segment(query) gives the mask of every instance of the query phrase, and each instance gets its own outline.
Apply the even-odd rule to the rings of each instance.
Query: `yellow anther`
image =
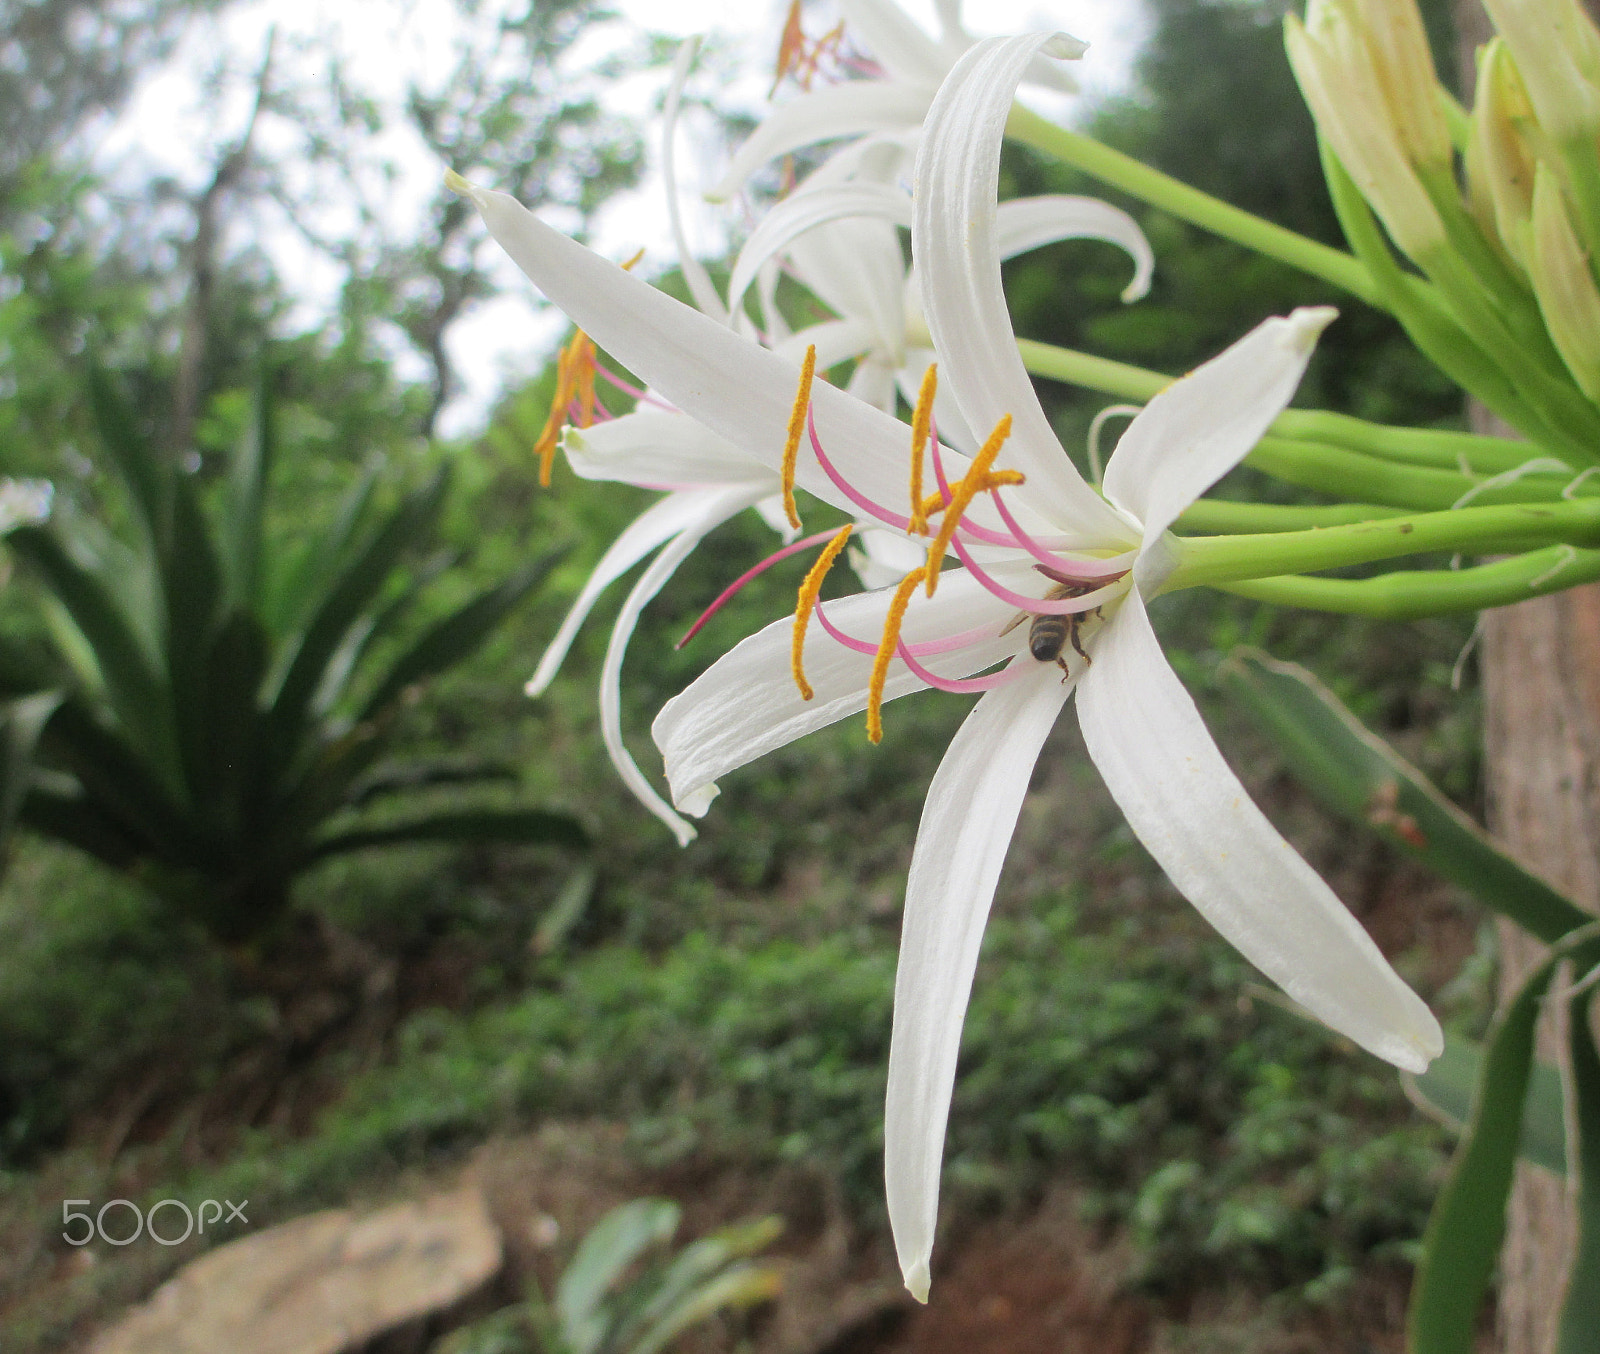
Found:
[[[910,493],[911,511],[908,529],[913,534],[924,535],[928,533],[927,512],[932,510],[924,506],[922,490],[924,450],[929,436],[937,384],[937,364],[930,364],[923,376],[913,414],[912,428],[911,475]],[[933,500],[936,506],[942,504],[942,496]]]
[[[810,701],[815,693],[803,674],[803,647],[811,614],[818,601],[822,584],[831,567],[844,548],[853,530],[853,525],[845,525],[829,542],[800,585],[793,626],[791,666],[795,682],[803,700]]]
[[[556,388],[547,420],[534,448],[539,464],[539,480],[541,487],[549,487],[551,469],[561,430],[569,421],[572,403],[579,405],[575,426],[586,427],[593,423],[597,402],[594,385],[596,370],[596,352],[593,342],[580,329],[557,355]]]
[[[772,99],[785,76],[798,68],[805,48],[805,37],[801,21],[802,0],[792,0],[782,32],[775,64],[775,78],[768,97]]]
[[[795,400],[788,423],[786,440],[782,460],[782,485],[783,505],[788,522],[797,530],[801,524],[794,498],[794,487],[798,449],[805,426],[816,362],[816,349],[812,344],[807,350],[803,363]]]
[[[570,387],[568,375],[569,362],[567,349],[563,347],[558,351],[557,360],[556,387],[546,422],[533,450],[539,461],[539,482],[542,487],[549,487],[552,462],[570,398]]]
[[[883,734],[881,708],[890,661],[896,651],[903,622],[912,594],[928,572],[925,566],[906,575],[897,587],[886,616],[884,632],[877,651],[869,680],[867,712],[867,729],[869,741],[876,744],[881,742]]]
[[[1023,478],[1018,471],[991,472],[991,468],[1003,444],[1009,436],[1012,423],[1011,415],[1002,416],[972,462],[962,480],[954,487],[939,530],[928,550],[926,588],[928,597],[933,597],[943,556],[951,541],[964,513],[978,493],[1004,485],[1020,483]]]
[[[646,252],[646,248],[641,246],[634,255],[621,265],[623,271],[631,271],[643,258]]]

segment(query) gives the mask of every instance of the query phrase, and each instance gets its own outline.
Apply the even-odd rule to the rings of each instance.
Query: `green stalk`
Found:
[[[1543,505],[1473,507],[1301,531],[1251,535],[1183,538],[1178,564],[1162,590],[1327,570],[1413,554],[1439,552],[1481,553],[1504,549],[1513,542],[1523,547],[1562,544],[1589,548],[1600,547],[1600,498]]]
[[[1512,439],[1480,436],[1472,433],[1409,428],[1380,424],[1326,411],[1288,409],[1279,415],[1272,425],[1275,431],[1298,441],[1321,442],[1388,460],[1457,471],[1464,456],[1474,474],[1495,474],[1518,467],[1540,452],[1529,444]],[[1019,338],[1016,343],[1028,372],[1133,402],[1146,403],[1176,379],[1167,374],[1061,347]],[[1471,484],[1464,480],[1457,496]]]
[[[1215,499],[1200,499],[1187,508],[1174,525],[1177,531],[1204,535],[1273,533],[1351,524],[1405,514],[1407,510],[1368,504],[1300,505],[1264,504]]]
[[[1014,105],[1006,128],[1009,136],[1053,156],[1110,185],[1218,235],[1327,281],[1375,306],[1383,303],[1368,271],[1357,258],[1248,213],[1169,176],[1088,137],[1061,128],[1019,104]]]
[[[1600,550],[1577,550],[1569,546],[1557,545],[1502,561],[1458,570],[1420,570],[1390,573],[1367,579],[1349,579],[1290,576],[1263,578],[1219,584],[1219,589],[1267,603],[1392,620],[1405,620],[1509,605],[1600,578]]]

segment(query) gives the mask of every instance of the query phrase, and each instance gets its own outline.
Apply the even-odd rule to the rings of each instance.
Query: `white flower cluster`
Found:
[[[1135,832],[1182,892],[1230,942],[1304,1008],[1382,1059],[1418,1071],[1442,1048],[1439,1026],[1325,884],[1268,823],[1229,769],[1156,641],[1146,611],[1183,550],[1169,529],[1180,513],[1242,459],[1290,399],[1331,310],[1308,309],[1270,320],[1150,402],[1125,432],[1098,489],[1083,481],[1053,434],[1019,357],[1001,284],[1001,259],[1051,240],[1087,236],[1117,243],[1135,260],[1126,300],[1142,295],[1153,267],[1149,247],[1132,219],[1100,201],[1063,197],[997,202],[1001,140],[1018,86],[1082,55],[1083,45],[1058,33],[971,41],[944,0],[941,38],[930,39],[885,0],[841,0],[850,48],[834,47],[832,66],[853,77],[809,90],[775,110],[736,156],[719,190],[728,195],[769,158],[824,140],[843,143],[752,229],[724,295],[685,257],[697,308],[685,306],[548,227],[507,196],[454,179],[522,270],[595,341],[647,381],[635,413],[566,430],[563,446],[576,473],[667,491],[607,552],[529,686],[544,689],[601,589],[654,551],[617,620],[600,685],[610,753],[635,793],[686,842],[724,774],[812,730],[864,710],[875,737],[886,701],[926,686],[981,695],[930,785],[907,884],[884,1131],[889,1211],[907,1286],[927,1297],[944,1132],[966,1006],[989,908],[1037,755],[1072,693],[1089,752]],[[653,725],[673,802],[668,805],[622,747],[618,687],[623,653],[641,609],[710,529],[752,505],[787,533],[799,531],[798,494],[841,509],[855,525],[787,545],[780,555],[828,540],[795,611],[739,643],[663,709]],[[593,349],[584,338],[564,354],[561,408],[592,409]],[[820,578],[853,534],[866,592],[822,604]],[[829,317],[792,331],[774,301],[780,274],[805,286]],[[798,37],[797,10],[784,50],[819,65]],[[844,389],[812,377],[851,364]],[[667,136],[688,59],[675,72]],[[899,230],[908,226],[912,264],[906,271]]]

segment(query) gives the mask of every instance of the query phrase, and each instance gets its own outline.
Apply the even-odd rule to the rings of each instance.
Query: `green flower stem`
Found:
[[[1366,266],[1351,255],[1274,224],[1213,197],[1086,136],[1063,129],[1020,105],[1014,105],[1006,128],[1009,136],[1055,157],[1108,184],[1216,234],[1325,280],[1373,305],[1383,304]]]
[[[1195,534],[1250,534],[1295,531],[1362,522],[1407,514],[1407,510],[1367,504],[1303,505],[1263,504],[1215,499],[1201,499],[1192,504],[1178,519],[1174,529]]]
[[[1379,424],[1325,411],[1287,409],[1273,422],[1274,431],[1299,441],[1320,442],[1395,461],[1459,472],[1462,457],[1475,474],[1498,474],[1522,465],[1542,451],[1514,439],[1483,437],[1471,433],[1408,428]],[[1017,345],[1025,366],[1033,374],[1086,388],[1132,402],[1146,403],[1176,379],[1166,374],[1034,340],[1017,339]],[[1446,503],[1470,486],[1471,480],[1463,480],[1461,488]]]
[[[1376,423],[1329,411],[1288,409],[1274,421],[1273,429],[1289,437],[1323,442],[1403,462],[1460,470],[1463,460],[1473,473],[1494,474],[1514,469],[1540,453],[1526,442],[1459,431],[1398,427]]]
[[[1164,590],[1326,570],[1418,553],[1445,552],[1487,553],[1513,548],[1563,544],[1586,548],[1600,547],[1600,498],[1541,505],[1473,507],[1301,531],[1264,534],[1183,538],[1178,564]]]
[[[1030,373],[1097,391],[1120,399],[1141,403],[1147,402],[1176,379],[1166,374],[1073,350],[1019,337],[1017,346],[1025,367]]]
[[[1600,578],[1600,550],[1579,550],[1559,544],[1510,559],[1458,570],[1420,570],[1390,573],[1367,579],[1349,579],[1293,576],[1262,578],[1216,585],[1223,591],[1274,604],[1393,620],[1403,620],[1508,605]]]

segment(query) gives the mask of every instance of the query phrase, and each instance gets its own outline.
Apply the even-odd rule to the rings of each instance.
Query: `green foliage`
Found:
[[[444,472],[381,512],[371,505],[379,487],[375,469],[356,483],[333,522],[294,554],[275,551],[266,531],[278,434],[267,394],[231,455],[209,512],[194,481],[154,447],[108,378],[95,376],[92,401],[101,438],[127,493],[134,528],[128,541],[86,514],[59,510],[49,525],[18,528],[8,543],[35,583],[53,651],[44,657],[12,642],[0,650],[0,676],[13,691],[52,685],[64,693],[38,738],[39,769],[20,807],[22,821],[132,875],[176,910],[233,942],[262,934],[283,915],[294,877],[327,857],[396,842],[488,839],[581,844],[583,831],[566,815],[498,805],[433,807],[424,792],[437,785],[484,784],[507,776],[504,766],[455,760],[397,762],[390,756],[400,712],[420,686],[470,655],[549,572],[557,556],[547,554],[424,627],[414,617],[428,608],[428,582],[444,560],[406,575],[401,566],[427,551],[446,495]]]
[[[1225,1273],[1278,1286],[1328,1282],[1369,1258],[1402,1251],[1424,1221],[1439,1160],[1438,1130],[1413,1120],[1390,1075],[1267,1003],[1240,1002],[1244,964],[1215,948],[1198,950],[1184,914],[1161,918],[1164,940],[1127,923],[1096,933],[1065,899],[992,923],[967,1025],[948,1146],[946,1184],[959,1205],[1020,1199],[1062,1170],[1079,1179],[1095,1216],[1131,1226],[1145,1282],[1162,1289]],[[520,1000],[466,1019],[423,1012],[405,1027],[394,1065],[360,1081],[310,1140],[238,1162],[196,1188],[242,1190],[272,1210],[347,1187],[352,1178],[457,1151],[481,1135],[535,1122],[600,1115],[628,1123],[631,1148],[644,1162],[664,1164],[694,1152],[763,1166],[801,1160],[838,1178],[858,1216],[881,1218],[881,1121],[895,954],[891,939],[870,933],[737,946],[694,935],[656,959],[610,945],[550,971],[548,983]]]
[[[777,1217],[722,1228],[673,1255],[663,1253],[677,1230],[681,1210],[670,1199],[648,1198],[626,1202],[603,1217],[585,1236],[558,1283],[553,1308],[545,1303],[536,1286],[526,1302],[454,1332],[437,1346],[434,1354],[654,1354],[685,1330],[724,1311],[753,1306],[776,1295],[778,1271],[747,1259],[767,1246],[782,1229]],[[649,1264],[640,1264],[654,1252],[659,1254]]]

